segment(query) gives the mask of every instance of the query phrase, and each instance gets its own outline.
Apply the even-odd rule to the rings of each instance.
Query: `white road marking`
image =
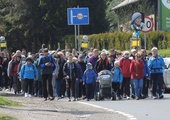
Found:
[[[77,102],[79,103],[87,105],[98,108],[106,110],[110,112],[112,112],[120,114],[126,117],[130,120],[137,120],[137,118],[136,118],[132,115],[128,114],[124,112],[118,111],[116,111],[112,109],[106,108],[96,105],[94,105],[89,103],[81,102]]]

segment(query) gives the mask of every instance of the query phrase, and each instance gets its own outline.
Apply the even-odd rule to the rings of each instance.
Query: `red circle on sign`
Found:
[[[153,21],[150,17],[146,16],[145,17],[147,20],[148,18],[151,23],[151,27],[147,30],[146,31],[142,29],[141,31],[145,33],[148,32],[152,31],[154,25]],[[145,21],[146,23],[146,20]],[[146,24],[145,23],[145,25],[146,25]]]

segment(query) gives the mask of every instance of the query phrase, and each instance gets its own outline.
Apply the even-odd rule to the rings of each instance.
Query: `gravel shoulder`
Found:
[[[76,102],[67,102],[67,100],[66,98],[58,100],[56,99],[52,101],[42,101],[45,99],[36,97],[29,98],[25,98],[24,96],[19,95],[15,95],[12,93],[4,91],[0,91],[0,95],[8,98],[12,100],[17,102],[23,106],[19,107],[4,106],[3,108],[0,108],[0,113],[4,114],[8,114],[13,116],[18,120],[127,120],[127,118],[117,113],[111,112],[98,108],[97,108]]]

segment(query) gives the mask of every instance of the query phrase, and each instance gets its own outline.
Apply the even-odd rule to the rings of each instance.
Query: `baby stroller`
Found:
[[[98,73],[98,83],[96,83],[96,90],[95,99],[96,101],[103,100],[105,99],[103,98],[109,98],[109,99],[113,97],[114,95],[112,92],[112,81],[113,77],[111,72],[108,70],[102,70],[102,71]]]

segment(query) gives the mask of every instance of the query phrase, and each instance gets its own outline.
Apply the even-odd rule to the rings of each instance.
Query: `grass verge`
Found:
[[[18,120],[16,118],[11,116],[7,114],[0,114],[0,120]]]
[[[0,107],[5,106],[3,105],[12,106],[22,106],[16,102],[15,102],[4,97],[0,96]]]

